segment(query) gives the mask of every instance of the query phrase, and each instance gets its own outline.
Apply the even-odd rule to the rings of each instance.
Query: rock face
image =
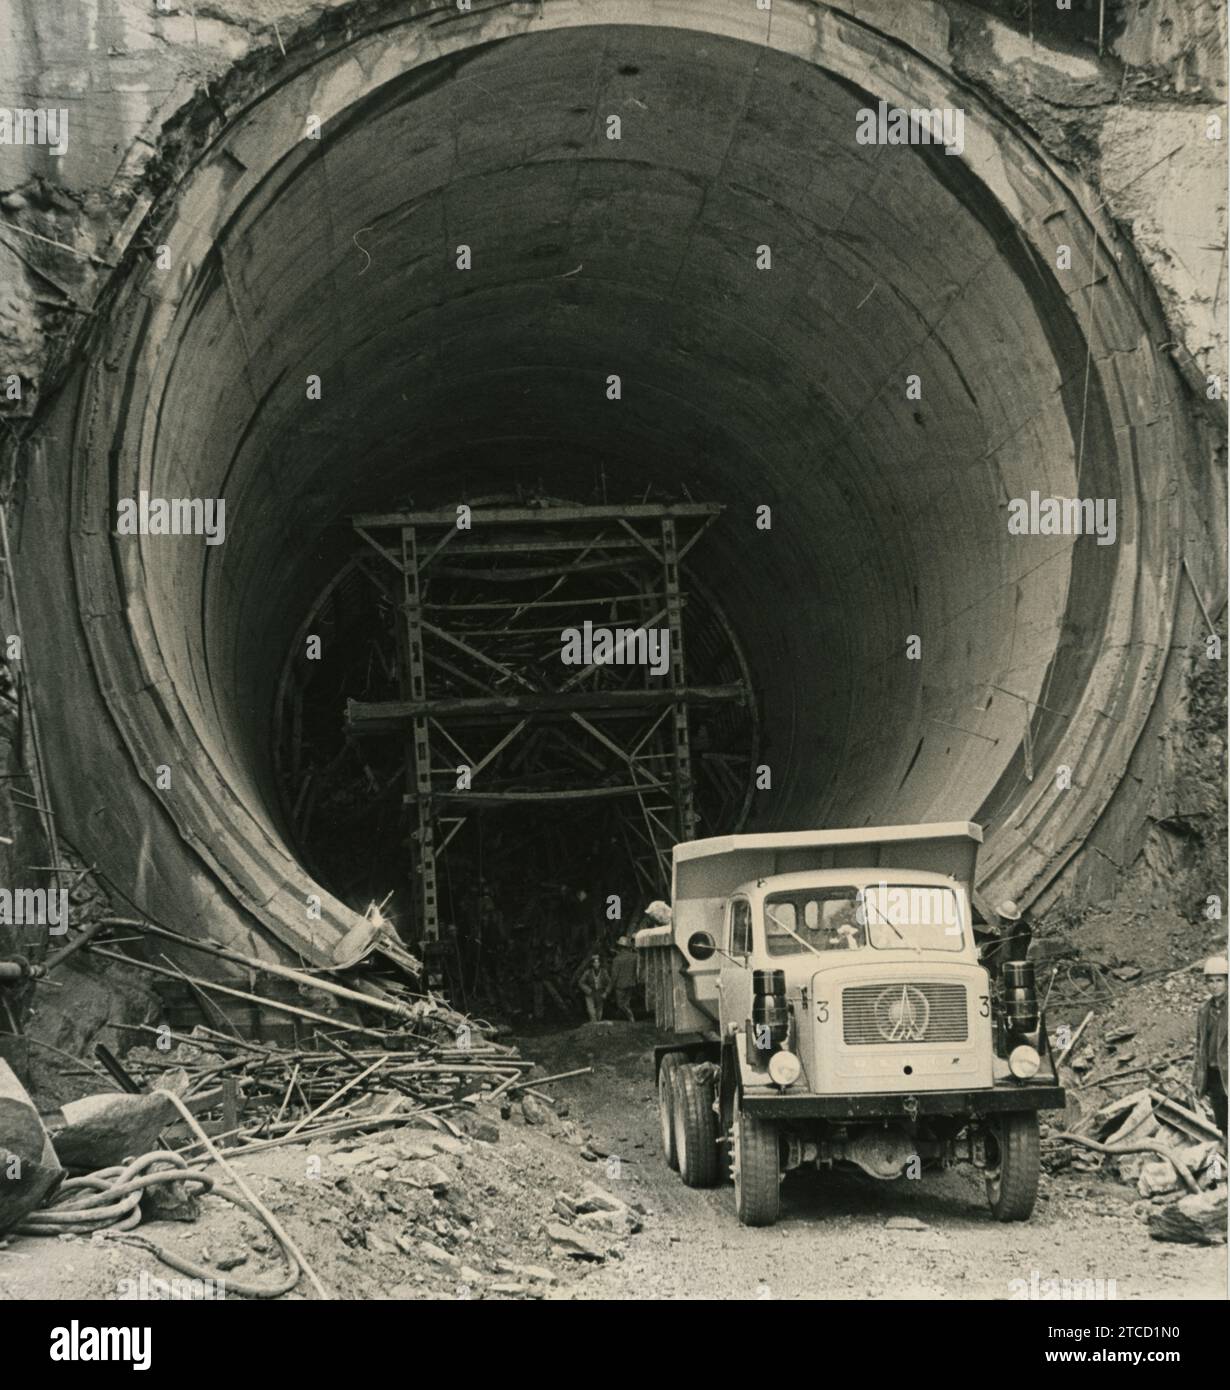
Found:
[[[1227,1211],[1227,1188],[1224,1186],[1214,1191],[1189,1195],[1152,1213],[1148,1222],[1150,1234],[1154,1239],[1197,1245],[1216,1245],[1226,1243]]]

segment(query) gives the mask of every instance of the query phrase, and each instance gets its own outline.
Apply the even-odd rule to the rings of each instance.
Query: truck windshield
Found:
[[[872,945],[880,949],[909,948],[929,950],[961,951],[963,943],[963,929],[956,892],[946,887],[881,883],[867,886],[862,895],[860,918],[865,921]]]
[[[817,951],[862,949],[867,945],[866,930],[860,919],[858,892],[853,886],[821,889],[804,889],[774,893],[767,896],[764,905],[765,936],[767,954],[772,957],[807,953],[809,949]]]
[[[765,951],[772,957],[838,950],[848,951],[867,948],[960,951],[964,940],[957,894],[947,887],[880,883],[861,890],[854,887],[808,888],[771,893],[764,899]]]

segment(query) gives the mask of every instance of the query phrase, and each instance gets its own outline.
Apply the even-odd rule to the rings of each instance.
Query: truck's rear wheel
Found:
[[[709,1068],[686,1065],[675,1070],[672,1080],[674,1089],[675,1143],[679,1171],[685,1185],[692,1187],[713,1187],[718,1179],[718,1125],[713,1106],[714,1088]]]
[[[776,1122],[759,1118],[743,1109],[741,1098],[736,1097],[734,1108],[732,1154],[736,1213],[741,1224],[752,1226],[769,1226],[775,1224],[779,1216],[781,1173],[779,1140]]]
[[[678,1169],[678,1157],[675,1141],[675,1105],[673,1079],[676,1071],[686,1061],[683,1053],[667,1053],[661,1058],[658,1074],[658,1101],[663,1153],[668,1165],[673,1169]]]
[[[682,1066],[675,1073],[675,1150],[680,1160],[680,1176],[688,1187],[713,1187],[717,1182],[717,1115],[713,1111],[713,1077],[708,1075],[710,1069],[697,1066]]]
[[[1040,1174],[1040,1145],[1037,1112],[1006,1114],[990,1122],[990,1148],[986,1178],[987,1199],[993,1216],[1000,1222],[1028,1220],[1035,1206]]]

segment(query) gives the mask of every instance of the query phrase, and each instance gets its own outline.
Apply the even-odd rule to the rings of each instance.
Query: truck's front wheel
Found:
[[[1037,1112],[1005,1114],[990,1122],[990,1140],[986,1181],[987,1199],[994,1218],[1002,1222],[1028,1220],[1035,1206],[1040,1174],[1040,1144]]]
[[[741,1097],[736,1097],[734,1106],[732,1155],[736,1213],[741,1224],[752,1226],[769,1226],[775,1224],[779,1216],[781,1173],[778,1131],[776,1122],[759,1118],[743,1109]]]
[[[660,1060],[658,1075],[658,1101],[663,1153],[669,1167],[677,1170],[679,1165],[675,1139],[675,1106],[674,1079],[676,1071],[686,1060],[683,1053],[666,1053]]]

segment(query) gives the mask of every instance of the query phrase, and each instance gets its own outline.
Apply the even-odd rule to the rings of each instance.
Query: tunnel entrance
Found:
[[[458,932],[469,941],[481,910],[510,938],[551,939],[572,927],[561,920],[581,900],[604,912],[617,931],[636,906],[670,895],[671,845],[699,834],[737,833],[752,803],[757,724],[752,676],[732,628],[711,594],[694,580],[686,561],[722,510],[715,504],[637,500],[599,505],[504,497],[430,511],[353,518],[356,553],[326,585],[301,626],[282,671],[275,724],[275,759],[283,805],[300,851],[321,882],[359,911],[373,901],[404,939],[416,945]]]
[[[779,0],[770,34],[744,0],[664,1],[637,25],[601,6],[602,22],[577,26],[575,6],[546,0],[533,16],[503,5],[438,23],[408,9],[395,23],[351,18],[264,71],[239,71],[166,138],[167,178],[150,219],[166,258],[134,248],[97,311],[42,436],[47,485],[28,497],[22,521],[33,611],[48,617],[35,675],[66,786],[64,831],[151,906],[211,932],[251,933],[253,919],[301,958],[329,963],[377,886],[359,869],[408,857],[398,756],[343,734],[345,703],[404,700],[389,647],[394,608],[368,573],[396,572],[356,536],[352,517],[495,497],[708,502],[723,510],[686,564],[690,682],[752,681],[749,726],[714,713],[713,750],[768,766],[770,781],[710,785],[692,747],[700,833],[971,819],[985,824],[982,888],[1028,902],[1078,850],[1116,791],[1152,707],[1171,640],[1183,529],[1186,414],[1135,262],[1091,193],[1005,114],[916,46],[825,6]],[[140,493],[227,500],[227,543],[114,533],[115,503]],[[1117,498],[1120,540],[1010,534],[1009,505],[1031,495]],[[909,108],[964,110],[964,150],[858,143],[859,113],[884,99]],[[622,806],[543,808],[539,876],[553,882],[573,831],[606,866]],[[472,880],[498,840],[521,862],[525,804],[491,805],[446,847]],[[318,669],[300,672],[299,765],[286,663],[314,611],[332,636]],[[498,602],[501,580],[440,576],[428,602]],[[495,791],[534,791],[531,759]],[[466,750],[477,763],[492,749],[493,728]],[[458,675],[444,697],[481,696]],[[622,849],[633,893],[650,891]],[[558,721],[544,740],[563,757]]]

